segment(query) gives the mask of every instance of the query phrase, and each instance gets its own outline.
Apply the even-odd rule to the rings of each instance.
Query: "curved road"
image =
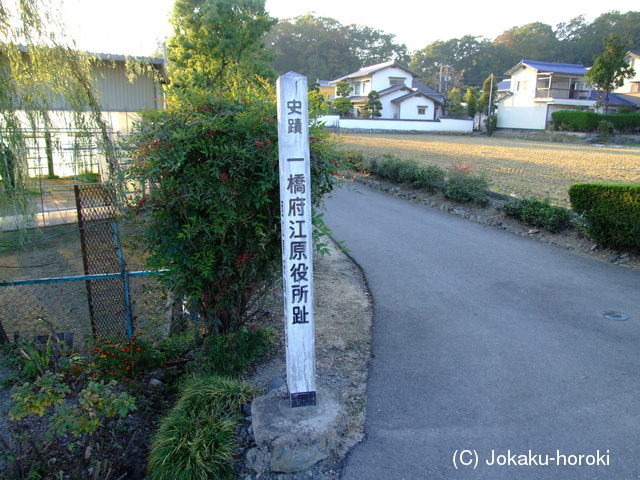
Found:
[[[362,267],[374,300],[373,358],[370,368],[365,439],[349,454],[343,476],[344,480],[491,479],[640,479],[640,272],[601,262],[403,200],[358,184],[335,191],[326,204],[325,220],[337,241],[344,240],[352,258]],[[603,318],[604,311],[622,312],[630,317],[626,322]]]

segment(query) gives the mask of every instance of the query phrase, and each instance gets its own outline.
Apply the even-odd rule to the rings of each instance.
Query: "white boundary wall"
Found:
[[[434,121],[416,120],[372,119],[348,118],[341,118],[337,115],[326,115],[321,117],[317,120],[324,123],[326,127],[333,128],[338,128],[346,130],[373,130],[406,131],[441,132],[473,133],[473,119],[447,119],[443,118]]]

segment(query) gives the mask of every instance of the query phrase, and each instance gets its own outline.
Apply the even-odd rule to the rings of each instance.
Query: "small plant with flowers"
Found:
[[[113,342],[103,338],[98,339],[93,348],[94,359],[92,376],[96,378],[123,380],[129,380],[140,376],[150,371],[166,365],[166,359],[162,352],[155,348],[151,342],[140,338],[142,332],[138,332],[125,342]]]

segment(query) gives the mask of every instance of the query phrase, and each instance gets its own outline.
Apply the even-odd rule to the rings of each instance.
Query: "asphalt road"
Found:
[[[585,257],[495,228],[481,225],[356,184],[350,190],[340,189],[327,201],[325,219],[337,241],[344,240],[351,256],[363,268],[374,302],[373,359],[370,366],[365,439],[349,454],[343,476],[344,480],[449,479],[638,479],[640,470],[640,272]],[[605,319],[602,314],[607,311],[628,314],[627,321]]]

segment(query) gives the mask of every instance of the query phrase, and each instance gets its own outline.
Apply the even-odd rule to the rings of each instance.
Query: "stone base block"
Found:
[[[286,387],[281,387],[255,399],[251,405],[253,433],[258,451],[250,451],[251,460],[259,457],[260,461],[250,461],[258,470],[263,469],[275,472],[291,473],[301,471],[328,457],[339,445],[347,427],[347,417],[346,410],[340,401],[337,393],[327,388],[318,388],[316,406],[290,408],[289,397]]]

